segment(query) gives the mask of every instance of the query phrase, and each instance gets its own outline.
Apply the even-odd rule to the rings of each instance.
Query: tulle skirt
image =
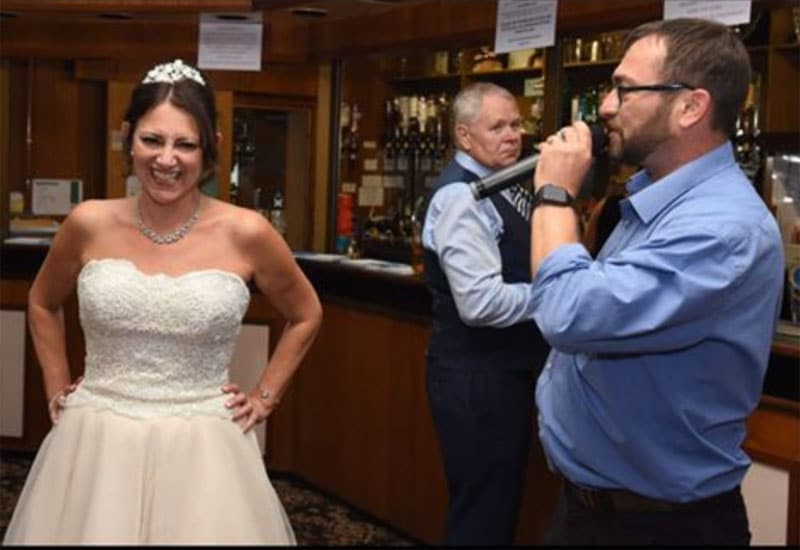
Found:
[[[287,516],[268,478],[254,433],[243,434],[240,427],[229,419],[210,416],[191,416],[139,419],[88,407],[73,407],[65,410],[60,421],[45,438],[34,461],[6,533],[4,544],[297,544]]]

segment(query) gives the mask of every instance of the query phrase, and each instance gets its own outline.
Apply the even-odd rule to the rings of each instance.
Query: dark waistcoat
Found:
[[[467,326],[459,317],[447,279],[436,254],[425,248],[424,261],[426,283],[432,295],[433,329],[427,355],[440,364],[470,364],[480,367],[511,369],[540,369],[550,349],[533,321],[522,322],[505,328]],[[503,233],[498,244],[502,261],[502,276],[505,283],[531,282],[530,261],[530,223],[498,192],[484,200],[491,200],[503,220]],[[431,200],[434,194],[447,185],[457,182],[469,182],[477,180],[478,176],[452,161],[444,170],[431,189],[427,201]]]

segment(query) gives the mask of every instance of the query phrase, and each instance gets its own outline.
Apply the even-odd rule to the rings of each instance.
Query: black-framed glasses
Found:
[[[669,83],[646,85],[634,85],[630,86],[620,85],[612,85],[612,91],[616,90],[617,97],[618,101],[617,106],[618,110],[622,104],[625,94],[629,93],[642,91],[659,92],[672,92],[686,89],[689,90],[693,90],[697,88],[685,83],[677,82],[675,83]]]

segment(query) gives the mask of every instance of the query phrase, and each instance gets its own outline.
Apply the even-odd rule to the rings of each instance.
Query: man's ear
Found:
[[[679,103],[679,123],[681,127],[686,128],[693,126],[705,118],[712,116],[712,107],[713,101],[708,91],[699,87],[698,89],[692,90],[682,98]]]
[[[470,133],[468,127],[464,124],[457,124],[455,128],[456,134],[456,139],[460,147],[463,151],[468,152],[471,150],[471,138]]]

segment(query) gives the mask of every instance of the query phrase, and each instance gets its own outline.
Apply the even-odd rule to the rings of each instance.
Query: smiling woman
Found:
[[[76,207],[63,223],[32,286],[28,303],[31,332],[43,374],[53,428],[41,444],[3,542],[8,543],[92,543],[115,544],[170,543],[293,544],[297,539],[265,470],[253,427],[273,413],[317,331],[322,316],[318,298],[281,237],[258,213],[200,195],[198,184],[214,173],[218,154],[214,95],[206,76],[177,59],[154,67],[134,90],[125,117],[125,148],[131,169],[142,185],[139,197],[87,201]],[[229,381],[229,366],[250,296],[247,282],[252,280],[288,322],[255,387],[246,392]],[[86,339],[85,375],[70,381],[64,338],[63,303],[77,286],[81,323]]]

